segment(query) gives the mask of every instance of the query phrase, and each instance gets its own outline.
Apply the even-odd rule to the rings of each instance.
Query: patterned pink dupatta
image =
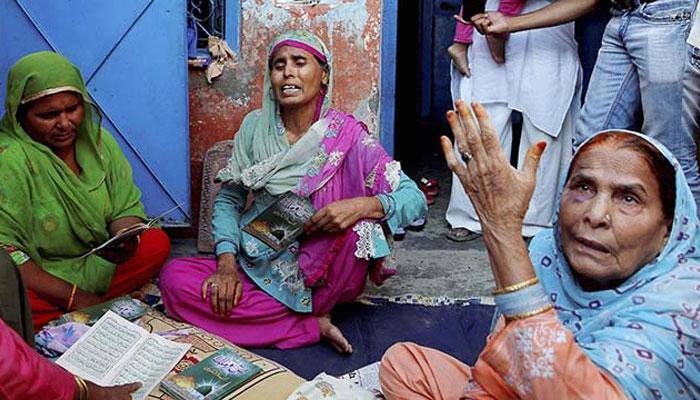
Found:
[[[330,108],[325,117],[328,122],[327,131],[312,164],[295,191],[299,195],[309,197],[317,210],[335,201],[363,196],[371,196],[381,193],[390,193],[398,181],[398,169],[394,177],[387,164],[395,163],[374,138],[369,135],[365,124],[348,114]],[[344,260],[335,257],[347,246],[358,247],[358,243],[361,239],[358,229],[352,228],[338,234],[315,235],[301,242],[299,264],[305,278],[306,287],[314,286],[320,279],[328,279],[327,273],[331,263],[345,263],[344,268],[352,268],[367,265],[374,257],[361,258],[355,257]],[[377,265],[370,274],[373,281],[379,284],[396,272]],[[356,227],[368,221],[357,221]],[[356,248],[352,253],[359,254]]]

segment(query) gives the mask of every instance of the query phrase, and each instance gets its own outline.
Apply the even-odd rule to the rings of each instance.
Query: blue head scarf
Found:
[[[535,237],[530,247],[530,255],[537,274],[552,302],[563,325],[572,332],[578,345],[594,363],[614,377],[632,399],[699,399],[700,393],[700,234],[695,202],[679,163],[666,148],[651,138],[629,131],[614,130],[639,136],[657,148],[672,165],[675,171],[676,200],[672,228],[665,246],[655,260],[644,266],[615,289],[588,292],[583,290],[574,277],[562,250],[559,237],[558,212],[555,217],[554,228],[542,232]]]

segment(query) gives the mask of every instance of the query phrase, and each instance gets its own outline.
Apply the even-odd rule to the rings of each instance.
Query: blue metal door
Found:
[[[186,0],[64,0],[56,1],[34,0],[0,0],[0,104],[4,104],[7,72],[17,59],[26,54],[42,50],[52,50],[63,54],[79,67],[82,72],[91,95],[103,112],[103,125],[111,131],[132,165],[136,184],[140,187],[148,215],[156,215],[179,204],[179,209],[164,220],[167,225],[182,225],[190,223],[190,181],[189,176],[188,93],[186,55]]]

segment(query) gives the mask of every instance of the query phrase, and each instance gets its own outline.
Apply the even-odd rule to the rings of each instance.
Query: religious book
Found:
[[[282,195],[242,229],[244,231],[257,238],[272,248],[276,251],[281,251],[303,234],[304,225],[315,213],[315,209],[308,198],[303,197],[291,192]]]
[[[103,386],[112,386],[141,381],[142,387],[132,394],[132,400],[142,400],[148,395],[179,361],[190,348],[190,344],[173,342],[150,332],[108,310],[85,334],[58,359],[56,363],[75,375]]]
[[[94,325],[107,311],[111,311],[124,318],[130,321],[134,321],[144,315],[146,311],[146,306],[141,302],[126,295],[95,305],[63,314],[61,317],[51,323],[53,325],[58,325],[69,322],[76,322],[88,325]]]
[[[163,392],[177,400],[219,400],[235,390],[263,371],[261,368],[243,358],[229,348],[222,348],[205,359],[175,375],[168,378],[161,382],[161,388]]]
[[[179,208],[181,204],[179,204],[174,207],[164,212],[156,217],[150,219],[146,222],[137,223],[120,232],[83,254],[80,258],[84,258],[94,254],[101,256],[111,251],[118,249],[126,242],[130,240],[156,225],[163,217]]]

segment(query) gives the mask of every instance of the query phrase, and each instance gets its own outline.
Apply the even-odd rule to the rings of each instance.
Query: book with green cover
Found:
[[[92,326],[97,321],[109,310],[130,321],[136,320],[145,314],[146,308],[144,304],[139,301],[134,299],[127,295],[118,298],[82,309],[77,310],[64,314],[59,318],[51,323],[51,325],[60,325],[69,322],[77,322]]]
[[[262,372],[261,368],[245,360],[229,348],[223,348],[196,364],[187,368],[181,372],[162,381],[161,388],[165,393],[177,400],[217,400],[221,399],[255,376]]]
[[[289,192],[282,195],[242,229],[244,231],[257,238],[275,250],[280,251],[285,248],[300,236],[303,232],[304,224],[314,215],[315,210],[309,199],[300,196],[292,192]]]

